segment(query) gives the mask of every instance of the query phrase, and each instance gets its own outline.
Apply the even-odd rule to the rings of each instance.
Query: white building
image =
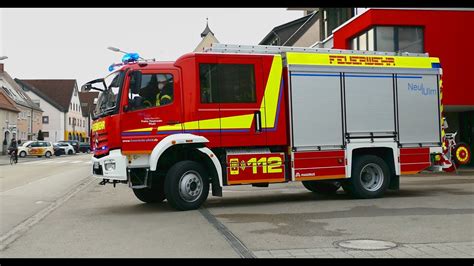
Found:
[[[45,140],[56,142],[62,140],[76,140],[83,141],[87,136],[86,118],[82,114],[81,105],[79,99],[79,93],[76,80],[36,80],[16,79],[16,81],[30,97],[39,104],[44,111],[42,119],[43,125],[43,131]]]

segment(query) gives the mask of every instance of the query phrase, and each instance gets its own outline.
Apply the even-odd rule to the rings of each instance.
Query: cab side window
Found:
[[[166,73],[159,74],[143,74],[142,76],[141,85],[138,91],[130,91],[129,98],[130,107],[134,110],[145,109],[155,107],[164,106],[173,103],[174,82],[173,75]],[[135,82],[132,78],[131,83]],[[133,88],[134,86],[129,87]]]
[[[256,98],[255,73],[253,64],[200,64],[199,67],[200,81],[201,103],[256,103]]]

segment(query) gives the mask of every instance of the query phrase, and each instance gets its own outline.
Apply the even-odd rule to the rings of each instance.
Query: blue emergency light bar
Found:
[[[140,57],[138,53],[129,53],[125,54],[122,58],[122,62],[124,63],[137,62]]]

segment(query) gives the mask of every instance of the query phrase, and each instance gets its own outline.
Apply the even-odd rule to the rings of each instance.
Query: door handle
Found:
[[[181,122],[179,121],[173,120],[169,120],[168,122],[167,120],[167,125],[173,125],[178,124]]]
[[[256,111],[254,114],[255,120],[255,130],[256,132],[260,132],[262,131],[261,122],[261,115],[260,111]]]

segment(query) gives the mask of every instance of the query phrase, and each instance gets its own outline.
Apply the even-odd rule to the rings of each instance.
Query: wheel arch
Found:
[[[347,162],[346,175],[349,179],[351,176],[353,159],[361,155],[375,155],[379,157],[384,160],[387,164],[393,176],[400,176],[400,167],[398,162],[399,154],[398,148],[396,143],[388,143],[386,144],[374,144],[370,146],[365,145],[354,145],[347,148]]]
[[[205,144],[209,142],[205,137],[199,136],[192,134],[175,134],[166,137],[157,144],[150,155],[149,162],[150,170],[153,171],[169,169],[172,165],[179,161],[186,160],[192,160],[202,164],[207,170],[208,170],[213,182],[215,179],[219,183],[212,182],[213,187],[217,184],[222,188],[223,184],[222,179],[222,170],[221,165],[217,157]]]

